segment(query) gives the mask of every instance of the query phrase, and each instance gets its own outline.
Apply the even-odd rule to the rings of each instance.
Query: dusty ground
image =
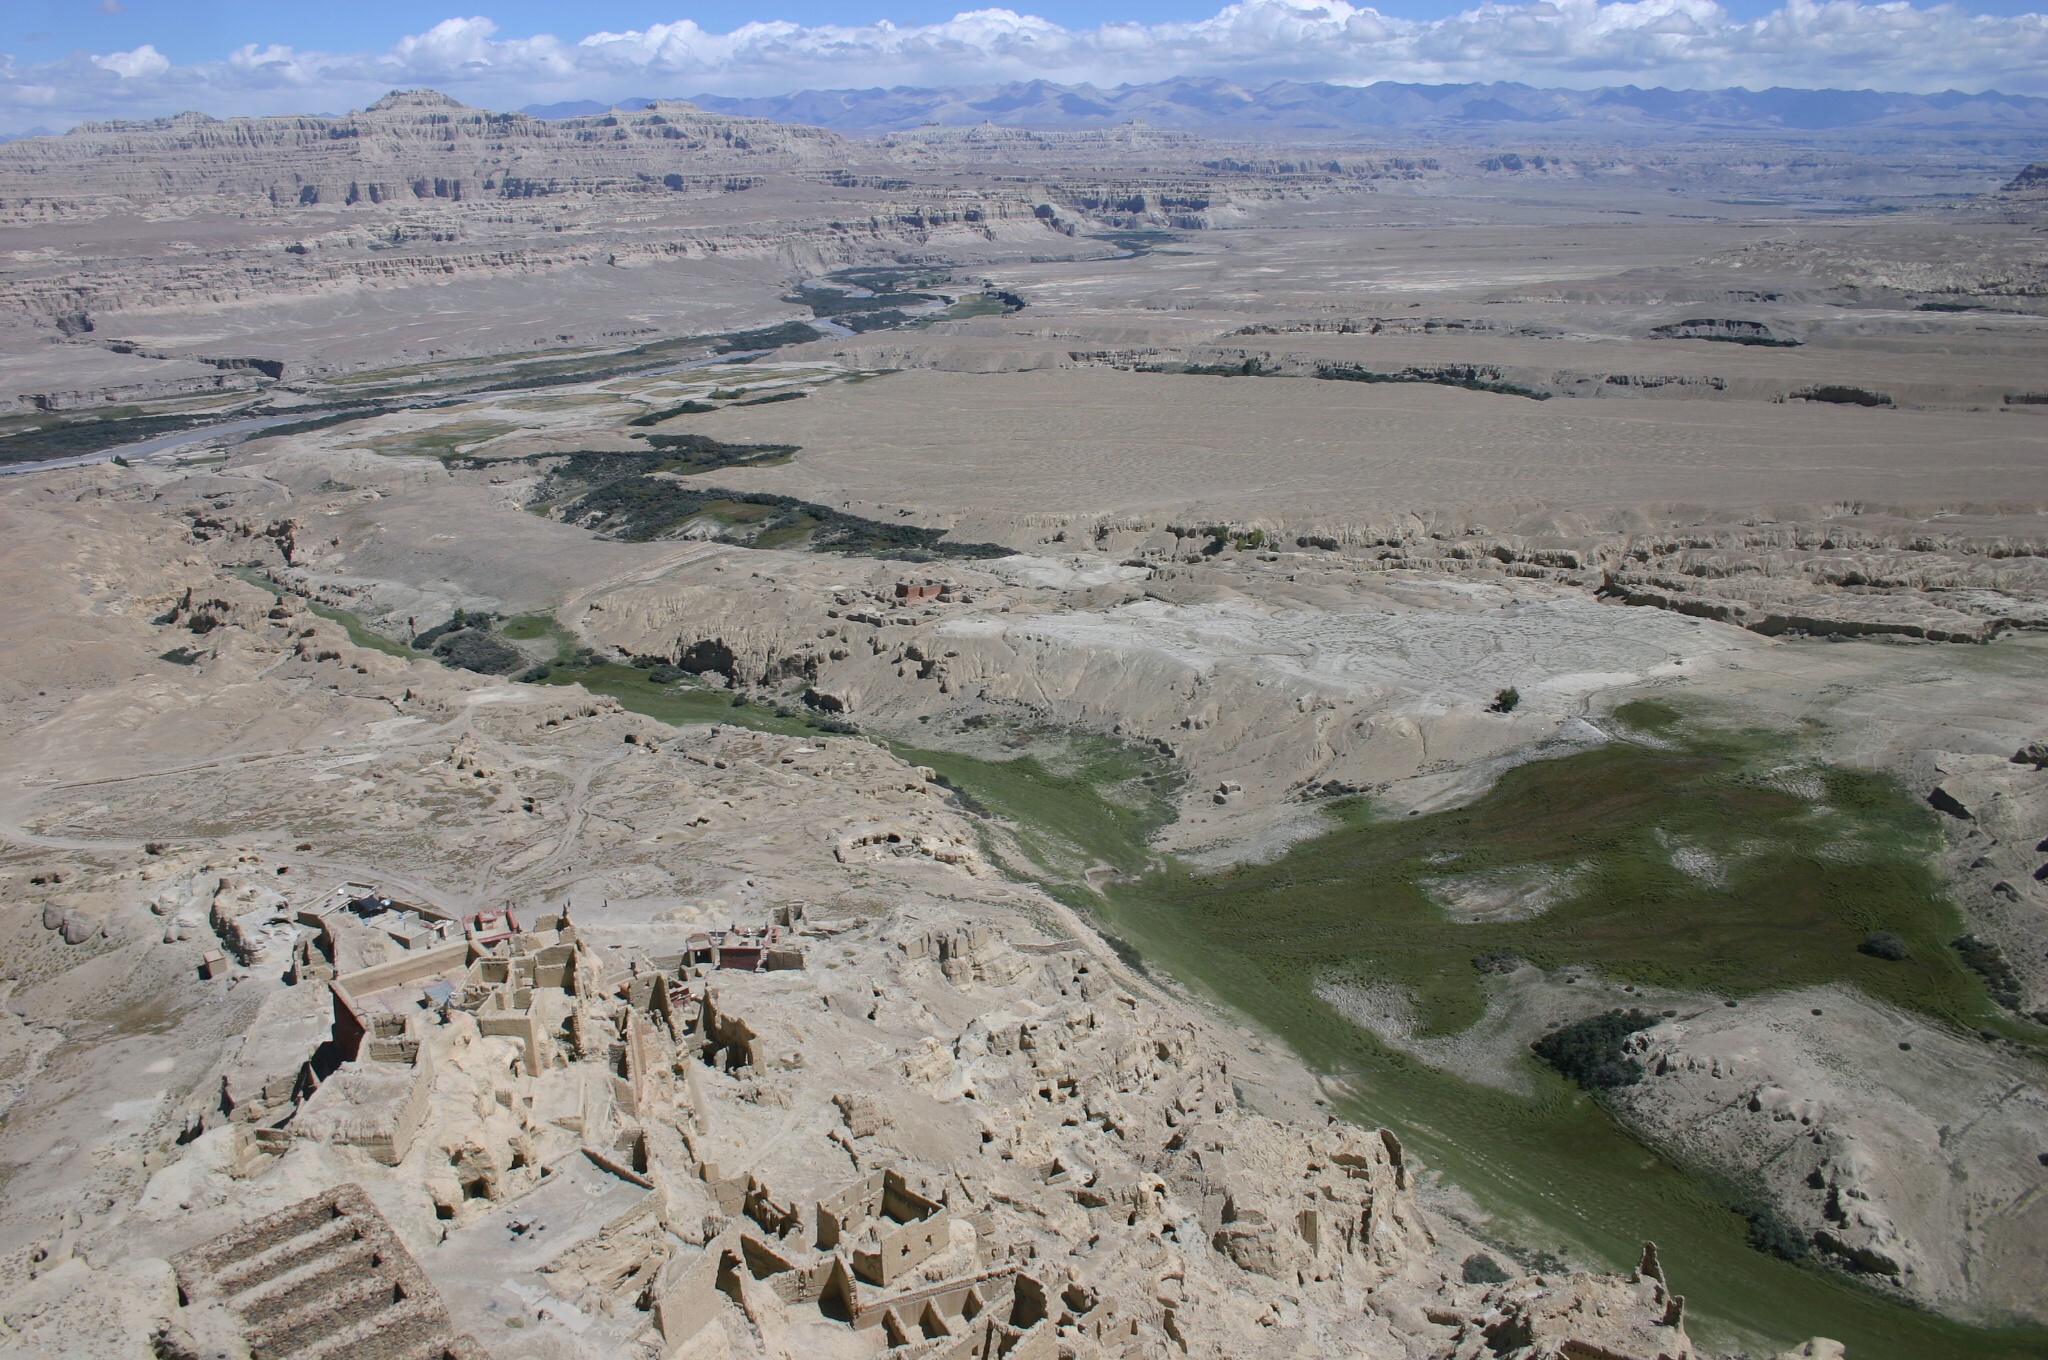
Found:
[[[605,1228],[649,1211],[643,1191],[588,1166],[559,1126],[539,1120],[574,1090],[527,1083],[537,1119],[508,1133],[476,1113],[503,1078],[507,1040],[447,1037],[426,1136],[396,1168],[315,1139],[251,1166],[220,1106],[295,1070],[328,1033],[324,990],[279,977],[292,926],[242,966],[201,978],[223,909],[319,900],[338,879],[369,877],[447,911],[510,900],[574,912],[589,950],[620,959],[666,948],[682,931],[806,902],[815,920],[811,972],[732,978],[720,995],[747,1014],[760,1045],[756,1070],[695,1077],[698,1153],[787,1197],[823,1196],[873,1166],[918,1167],[983,1205],[928,1271],[1070,1249],[1088,1289],[1211,1354],[1447,1354],[1490,1293],[1459,1273],[1481,1246],[1431,1204],[1477,1214],[1451,1191],[1386,1185],[1371,1238],[1310,1272],[1275,1295],[1256,1282],[1280,1270],[1251,1237],[1235,1260],[1206,1243],[1226,1200],[1246,1223],[1259,1188],[1326,1164],[1317,1083],[1283,1054],[1125,971],[1068,910],[982,864],[969,820],[915,770],[858,737],[782,737],[702,726],[683,735],[568,691],[509,685],[353,647],[337,628],[218,571],[212,559],[240,553],[169,532],[157,506],[220,486],[217,477],[134,479],[104,468],[9,485],[10,542],[65,546],[14,562],[21,620],[10,661],[10,917],[4,1213],[7,1344],[18,1354],[144,1355],[183,1318],[161,1256],[342,1179],[364,1181],[466,1327],[502,1356],[654,1354],[673,1350],[604,1278]],[[1125,1176],[1148,1208],[1125,1223],[1119,1198],[1043,1196],[1024,1169],[1056,1154],[1109,1175],[1155,1098],[1130,1085],[1104,1125],[1039,1113],[1038,1082],[1088,1083],[1158,1045],[1175,1123],[1199,1109],[1213,1121],[1194,1179],[1161,1200]],[[450,1221],[433,1213],[436,1169],[501,1135],[538,1161]],[[716,1323],[738,1354],[869,1354],[842,1328],[802,1316],[763,1320]],[[685,1181],[658,1216],[704,1241],[707,1192]],[[1630,1285],[1584,1278],[1569,1289],[1612,1291],[1615,1326],[1656,1326]],[[924,942],[971,928],[973,970],[936,969]],[[1018,1059],[1015,1026],[1078,1037]],[[204,641],[203,659],[168,670],[156,650],[181,638]],[[215,622],[195,633],[187,583]],[[56,614],[96,622],[55,631]]]
[[[1002,877],[973,811],[860,736],[666,728],[575,689],[472,674],[355,645],[311,600],[403,641],[464,610],[552,618],[530,659],[561,645],[696,667],[701,683],[914,739],[968,718],[1059,725],[1148,744],[1187,778],[1157,848],[1224,865],[1315,833],[1323,797],[1363,791],[1394,812],[1454,806],[1516,762],[1602,739],[1588,720],[1647,693],[1809,732],[1831,758],[1887,771],[1944,812],[1945,870],[1969,929],[2003,950],[2020,1014],[2048,1009],[2047,774],[2012,755],[2048,735],[2048,545],[2038,205],[2010,195],[1937,205],[1909,167],[1882,219],[1733,203],[1725,176],[1665,165],[1636,184],[1510,185],[1468,164],[1219,171],[1183,146],[1034,142],[1015,182],[980,183],[946,146],[861,147],[756,125],[760,155],[702,155],[707,180],[658,198],[593,152],[552,198],[274,201],[270,185],[326,174],[295,141],[226,156],[210,189],[156,189],[143,142],[63,199],[10,194],[0,365],[17,438],[67,412],[282,408],[401,393],[411,409],[0,483],[0,709],[6,1004],[0,1028],[0,1317],[22,1353],[143,1354],[176,1307],[161,1256],[344,1177],[364,1180],[466,1326],[506,1357],[675,1351],[576,1248],[646,1200],[576,1156],[565,1122],[492,1113],[569,1096],[503,1081],[507,1040],[438,1035],[444,1076],[418,1156],[393,1168],[316,1139],[248,1164],[220,1099],[293,1072],[323,1036],[319,987],[285,985],[278,955],[201,980],[213,902],[302,904],[353,877],[450,911],[569,909],[594,953],[655,957],[687,930],[810,904],[813,968],[734,984],[781,1052],[766,1073],[701,1075],[713,1158],[799,1200],[884,1162],[953,1180],[978,1217],[958,1249],[1057,1260],[1142,1329],[1140,1353],[1466,1355],[1509,1298],[1465,1277],[1488,1220],[1450,1186],[1380,1187],[1398,1244],[1357,1251],[1313,1244],[1278,1199],[1223,1233],[1226,1196],[1329,1169],[1321,1087],[1283,1052],[1134,974],[1045,893]],[[1971,1321],[2042,1317],[2039,1057],[1888,1013],[1854,994],[1790,994],[1727,1011],[1683,995],[1624,1114],[1657,1151],[1759,1187],[1836,1259],[1897,1264],[1901,1294]],[[573,451],[632,452],[649,433],[801,446],[777,464],[645,479],[779,495],[1012,553],[918,561],[747,546],[745,521],[708,513],[637,543],[564,522],[547,477]],[[943,269],[949,295],[1000,289],[1022,310],[821,339],[734,367],[696,345],[630,359],[632,346],[803,317],[788,289],[850,264]],[[1533,1035],[1621,1000],[1588,968],[1581,984],[1516,973],[1473,1032],[1417,1040],[1395,994],[1334,995],[1337,1011],[1450,1073],[1515,1089]],[[429,1191],[473,1123],[505,1146],[538,1136],[558,1172],[443,1220]],[[726,1314],[731,1354],[829,1354],[843,1337]],[[1552,884],[1443,884],[1447,912],[1535,911]],[[660,1189],[662,1250],[703,1245],[702,1185]],[[989,1049],[1000,1015],[1073,1033],[1073,1061]],[[1634,1326],[1660,1280],[1514,1286],[1583,1292]],[[992,927],[967,976],[923,961],[914,940]],[[1137,1083],[1045,1111],[1039,1079]],[[1061,1156],[1108,1175],[1122,1199],[1052,1185]],[[1191,1163],[1165,1144],[1184,1115],[1206,1130]],[[858,1093],[897,1115],[876,1125],[833,1099]],[[588,363],[560,383],[515,360]],[[402,103],[366,136],[410,137]],[[1211,204],[1174,214],[1161,187]]]

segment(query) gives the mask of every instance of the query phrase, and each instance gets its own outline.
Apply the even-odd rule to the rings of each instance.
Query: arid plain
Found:
[[[25,1356],[1347,1356],[2041,1356],[2048,1328],[2048,171],[1951,140],[1853,151],[1775,144],[1253,147],[1154,130],[917,129],[867,141],[677,105],[544,123],[410,92],[348,117],[97,125],[0,147],[0,613],[6,906],[0,910],[0,1347]]]

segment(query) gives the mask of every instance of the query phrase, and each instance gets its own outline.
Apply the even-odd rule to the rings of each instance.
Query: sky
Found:
[[[217,116],[358,109],[391,88],[427,86],[493,109],[577,99],[775,93],[805,88],[988,84],[1029,78],[1107,85],[1204,74],[1255,87],[1286,78],[1362,85],[1383,79],[1435,82],[1506,80],[1574,88],[1624,84],[1686,88],[1796,86],[1929,92],[1946,89],[2048,95],[2048,23],[2043,0],[1916,4],[1911,0],[1525,0],[1469,6],[1446,0],[1387,0],[1379,7],[1332,0],[1058,0],[968,11],[939,0],[617,0],[472,0],[472,6],[442,10],[434,0],[355,0],[317,5],[236,0],[0,0],[0,132],[66,128],[84,119],[156,117],[194,108]]]

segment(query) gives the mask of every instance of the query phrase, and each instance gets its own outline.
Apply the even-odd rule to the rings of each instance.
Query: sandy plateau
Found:
[[[1874,200],[1857,156],[1702,144],[1637,162],[1585,150],[1570,181],[1521,175],[1472,148],[1292,158],[1140,128],[980,142],[939,129],[870,141],[675,105],[548,123],[410,92],[344,118],[96,126],[0,148],[0,883],[0,1353],[92,1357],[900,1357],[904,1360],[1828,1356],[2048,1354],[2048,224],[2043,174],[1933,146],[1891,157]],[[1204,970],[1166,965],[1106,927],[1119,893],[1170,881],[1207,891],[1359,826],[1449,825],[1535,763],[1686,749],[1700,733],[1735,733],[1753,754],[1728,785],[1807,824],[1889,828],[1814,849],[1843,967],[1928,981],[1882,997],[1832,971],[1763,988],[1589,953],[1544,964],[1477,945],[1452,968],[1477,1020],[1435,1027],[1432,987],[1360,957],[1311,980],[1317,1026],[1530,1123],[1575,1110],[1713,1203],[1691,1239],[1645,1247],[1631,1203],[1535,1219],[1432,1169],[1359,1073],[1306,1058],[1216,976],[1260,971],[1270,932],[1249,916]],[[1597,817],[1519,861],[1425,864],[1413,896],[1443,930],[1544,929],[1610,881]],[[1665,830],[1632,851],[1663,875],[1631,908],[1720,893],[1733,920],[1763,845]],[[1574,1090],[1530,1046],[1626,1012],[1602,1081]],[[1856,899],[1877,850],[1936,901],[1909,943]],[[1473,1125],[1474,1158],[1515,1166],[1515,1140]]]

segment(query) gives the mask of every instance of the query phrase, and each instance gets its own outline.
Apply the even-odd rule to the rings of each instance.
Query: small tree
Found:
[[[1519,705],[1520,697],[1518,690],[1512,685],[1498,691],[1490,707],[1490,711],[1501,713],[1510,713]]]

